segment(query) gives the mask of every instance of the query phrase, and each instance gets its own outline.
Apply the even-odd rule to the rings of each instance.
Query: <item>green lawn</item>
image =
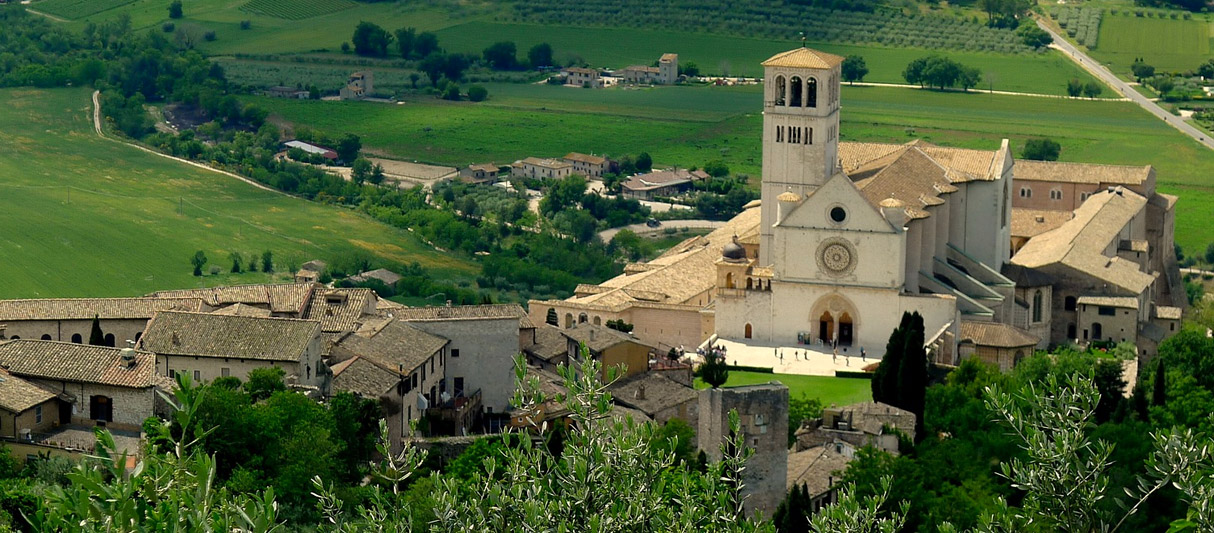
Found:
[[[871,400],[871,381],[866,379],[799,375],[795,374],[779,374],[751,372],[730,371],[728,379],[724,387],[740,386],[766,383],[777,380],[788,387],[791,398],[798,398],[804,395],[812,399],[818,399],[823,406],[838,405],[847,405]],[[707,388],[708,385],[697,378],[694,385],[699,389]]]
[[[333,207],[261,190],[231,178],[198,169],[97,137],[92,130],[90,92],[82,89],[0,91],[0,131],[5,131],[5,150],[0,153],[0,248],[3,252],[0,297],[121,296],[204,284],[255,283],[270,279],[264,274],[225,275],[196,278],[191,275],[190,259],[196,250],[204,250],[212,264],[227,270],[230,251],[246,255],[272,250],[281,269],[314,258],[331,259],[361,249],[387,262],[418,261],[447,277],[467,280],[476,270],[471,262],[434,251],[408,233],[375,222],[349,209]]]
[[[1203,15],[1194,15],[1192,20],[1137,17],[1132,14],[1125,15],[1126,10],[1120,10],[1119,14],[1114,15],[1107,12],[1102,19],[1097,49],[1091,51],[1094,57],[1107,64],[1116,72],[1128,76],[1130,66],[1136,58],[1140,58],[1162,71],[1190,71],[1210,58],[1212,31],[1214,27]]]
[[[734,172],[760,175],[760,87],[672,87],[636,90],[592,90],[536,85],[489,85],[490,100],[482,103],[455,103],[424,97],[396,106],[369,103],[317,102],[264,99],[258,101],[289,121],[306,124],[331,133],[356,132],[371,149],[398,157],[454,165],[480,161],[507,163],[528,156],[559,156],[569,151],[618,155],[648,151],[659,164],[689,166],[722,158]],[[1161,190],[1182,196],[1178,206],[1177,241],[1192,253],[1214,240],[1214,228],[1207,222],[1214,203],[1214,154],[1130,103],[954,93],[904,89],[844,86],[841,139],[854,141],[905,142],[919,137],[938,144],[994,150],[1003,138],[1010,138],[1017,152],[1028,138],[1047,135],[1061,142],[1063,161],[1156,166]]]

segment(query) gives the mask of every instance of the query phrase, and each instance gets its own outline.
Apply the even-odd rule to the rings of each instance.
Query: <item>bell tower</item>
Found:
[[[777,221],[777,196],[789,190],[805,198],[832,177],[838,169],[838,149],[840,73],[842,57],[803,47],[775,55],[762,63],[765,71],[760,243],[759,265],[771,265],[772,227]]]

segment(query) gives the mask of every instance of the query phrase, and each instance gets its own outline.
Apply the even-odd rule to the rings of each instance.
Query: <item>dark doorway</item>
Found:
[[[111,333],[104,336],[104,346],[111,347],[115,347],[116,343],[116,339],[114,334]]]
[[[819,339],[825,342],[831,342],[833,339],[833,327],[834,327],[832,315],[827,311],[822,314],[819,320]]]
[[[1099,323],[1092,323],[1092,340],[1101,340],[1103,336],[1102,333],[1102,325]]]
[[[840,317],[839,322],[839,344],[850,346],[853,341],[853,325],[851,317],[848,313],[844,312]]]
[[[59,405],[59,424],[70,424],[72,421],[72,404],[60,400]]]
[[[99,395],[95,395],[90,398],[90,418],[97,421],[112,421],[112,411],[113,413],[112,399],[108,397]]]

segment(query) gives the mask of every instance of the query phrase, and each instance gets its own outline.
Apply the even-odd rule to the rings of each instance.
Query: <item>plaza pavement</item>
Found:
[[[874,357],[870,348],[865,346],[866,356],[862,359],[860,354],[861,346],[838,347],[838,356],[834,357],[830,345],[805,345],[771,346],[749,345],[734,341],[716,339],[714,345],[718,348],[725,348],[725,362],[742,366],[771,367],[774,373],[825,376],[834,376],[836,371],[860,371],[866,366],[880,361],[880,357]],[[885,347],[878,347],[882,353]],[[777,355],[783,353],[782,359]]]

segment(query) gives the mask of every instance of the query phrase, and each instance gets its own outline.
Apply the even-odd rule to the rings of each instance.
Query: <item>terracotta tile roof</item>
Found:
[[[786,484],[786,489],[806,485],[811,498],[819,496],[827,492],[832,488],[831,481],[839,481],[849,462],[847,457],[834,451],[834,446],[827,444],[788,454],[788,462]]]
[[[644,345],[640,341],[628,334],[603,326],[598,326],[588,323],[580,323],[570,328],[561,330],[562,335],[576,342],[584,343],[591,352],[598,353],[620,344],[630,342]]]
[[[364,313],[373,312],[372,300],[377,298],[374,292],[367,288],[346,288],[328,289],[322,288],[315,291],[302,318],[320,321],[323,332],[340,332],[355,331],[364,317]]]
[[[963,320],[960,325],[960,331],[959,342],[969,341],[979,346],[986,346],[1000,348],[1021,348],[1034,346],[1040,341],[1038,337],[1022,329],[1006,324],[994,322],[970,321]]]
[[[377,398],[391,393],[392,389],[400,382],[399,374],[381,367],[375,363],[359,356],[355,357],[337,364],[332,368],[334,389],[358,394],[366,398]]]
[[[683,169],[670,169],[633,176],[621,184],[623,188],[633,191],[643,191],[709,179],[709,175],[702,170],[690,171]]]
[[[212,314],[235,316],[262,317],[270,317],[272,313],[267,309],[246,305],[248,304],[234,304],[212,311]]]
[[[135,351],[135,366],[131,368],[120,358],[122,349],[52,341],[40,341],[20,339],[0,343],[0,364],[13,374],[26,379],[40,379],[109,385],[133,388],[148,388],[158,383],[155,371],[155,354],[145,351]]]
[[[678,59],[678,54],[672,53],[665,53],[660,57],[660,61],[673,61]]]
[[[272,312],[281,313],[302,314],[313,290],[320,285],[309,283],[260,284],[194,289],[186,289],[161,291],[148,295],[155,297],[187,297],[202,298],[209,306],[216,307],[239,303],[267,306]]]
[[[203,301],[197,298],[160,298],[142,297],[140,298],[87,298],[0,300],[0,321],[39,320],[92,320],[96,314],[101,319],[115,320],[120,319],[149,319],[159,310],[202,311]]]
[[[1011,235],[1018,237],[1033,237],[1057,228],[1075,216],[1069,211],[1040,210],[1020,208],[1012,208]]]
[[[827,69],[840,65],[844,59],[843,57],[803,47],[774,55],[761,64],[765,67],[781,67]]]
[[[1014,165],[1013,172],[1016,180],[1035,181],[1136,186],[1145,184],[1154,172],[1153,166],[1131,166],[1021,160],[1017,160]]]
[[[1166,306],[1155,306],[1155,315],[1157,318],[1171,320],[1180,320],[1182,317],[1182,309],[1178,307]]]
[[[1108,306],[1122,308],[1137,309],[1139,303],[1137,298],[1133,297],[1099,296],[1080,296],[1077,300],[1077,304],[1084,305]]]
[[[338,347],[369,360],[385,368],[399,371],[403,366],[403,372],[408,374],[446,346],[450,341],[445,338],[427,333],[399,320],[392,320],[379,327],[367,327],[338,341]]]
[[[651,418],[661,411],[697,400],[698,395],[694,388],[681,384],[657,372],[643,372],[615,382],[607,387],[615,402],[641,411]]]
[[[49,391],[13,375],[6,371],[0,369],[0,408],[15,414],[19,414],[42,403],[52,400],[58,396]]]
[[[855,183],[870,204],[875,206],[890,198],[898,200],[904,204],[915,219],[928,215],[924,208],[945,203],[938,196],[948,190],[955,190],[950,184],[946,169],[922,151],[913,147],[886,157],[894,159],[870,176]]]
[[[519,304],[487,304],[485,305],[452,306],[408,307],[391,312],[393,316],[406,321],[431,321],[491,319],[500,318],[518,318],[520,322],[520,328],[527,329],[536,327]]]
[[[310,343],[321,333],[319,321],[307,320],[216,315],[203,313],[163,312],[157,314],[149,324],[141,340],[141,347],[157,354],[205,357],[214,357],[293,362],[298,362]]]
[[[525,352],[534,357],[550,363],[562,358],[568,354],[568,341],[559,328],[547,324],[536,328],[535,335],[535,342],[525,348]]]
[[[349,278],[353,282],[362,282],[374,279],[379,281],[391,287],[403,277],[395,272],[383,268],[363,272]]]
[[[926,155],[942,168],[946,170],[946,175],[952,183],[980,180],[987,181],[996,179],[1001,168],[996,168],[997,151],[978,150],[946,147],[938,146],[919,139],[900,145],[896,144],[839,142],[839,156],[842,169],[855,181],[869,177],[897,159],[901,154],[914,148]]]
[[[571,164],[564,161],[553,159],[542,159],[533,157],[529,157],[520,161],[524,164],[540,167],[554,169],[559,169],[568,168],[572,166]]]
[[[564,160],[569,161],[575,161],[593,165],[601,165],[605,163],[606,159],[602,157],[591,155],[574,152],[570,152],[563,157]]]
[[[1104,191],[1092,195],[1074,213],[1075,217],[1057,228],[1032,238],[1012,258],[1013,263],[1032,268],[1059,264],[1094,277],[1134,295],[1142,293],[1157,276],[1140,271],[1137,264],[1115,257],[1104,256],[1104,250],[1120,238],[1121,231],[1145,208],[1146,199],[1130,190],[1120,188],[1115,192]]]

